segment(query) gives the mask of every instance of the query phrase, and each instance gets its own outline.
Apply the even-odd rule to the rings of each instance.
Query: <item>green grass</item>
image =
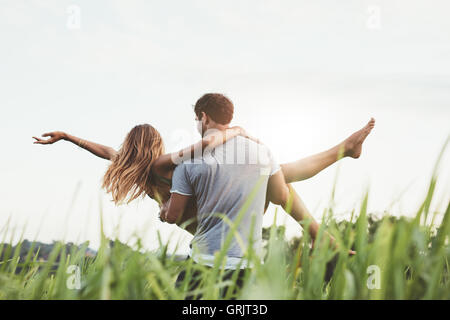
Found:
[[[192,260],[177,261],[167,254],[167,246],[162,245],[158,253],[143,251],[139,240],[134,248],[106,238],[103,233],[100,247],[95,257],[85,257],[87,245],[70,247],[58,242],[44,262],[38,260],[36,251],[33,247],[21,258],[21,243],[15,246],[0,244],[0,299],[184,299],[187,294],[201,294],[204,299],[236,298],[241,299],[450,299],[449,263],[450,259],[450,204],[448,204],[439,226],[428,222],[438,213],[429,211],[437,179],[437,168],[430,179],[429,189],[415,217],[409,219],[386,216],[375,222],[367,212],[368,193],[364,198],[359,208],[355,209],[350,221],[337,222],[333,217],[331,207],[327,212],[314,248],[306,232],[302,238],[289,242],[285,240],[282,228],[277,228],[274,224],[268,231],[264,264],[257,259],[250,248],[245,256],[255,265],[246,275],[243,288],[233,292],[235,280],[223,281],[223,268],[226,246],[217,254],[214,267],[210,269],[194,264]],[[186,282],[196,270],[200,271],[201,284],[195,292],[189,292],[183,287],[175,288],[175,280],[182,270],[186,271]],[[72,275],[66,272],[71,264],[79,267],[81,278],[80,289],[69,289],[67,283]],[[339,249],[330,248],[329,242],[320,240],[326,230],[334,235],[339,245]],[[378,280],[369,271],[374,269],[380,270],[378,287],[369,287]],[[358,252],[354,257],[346,253],[351,248]],[[229,291],[221,290],[229,285]]]

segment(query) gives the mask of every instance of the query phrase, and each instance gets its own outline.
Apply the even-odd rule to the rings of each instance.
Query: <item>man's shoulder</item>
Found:
[[[184,161],[180,164],[177,166],[175,170],[177,170],[180,172],[184,172],[187,174],[194,172],[200,167],[204,166],[205,165],[205,161],[203,157],[199,158],[189,159]]]
[[[189,159],[184,161],[179,165],[177,166],[181,166],[183,167],[188,168],[193,165],[200,165],[204,163],[203,155],[202,157],[192,158],[194,159]]]
[[[267,146],[266,146],[248,138],[241,136],[236,136],[228,141],[226,144],[232,145],[236,145],[238,150],[241,149],[245,149],[257,151],[259,150],[263,150],[270,151]],[[217,147],[219,148],[225,146],[223,145],[219,146]]]
[[[237,145],[248,150],[248,152],[258,153],[259,154],[263,153],[267,154],[271,154],[271,150],[264,144],[259,143],[246,137],[238,136],[236,142],[237,140]]]

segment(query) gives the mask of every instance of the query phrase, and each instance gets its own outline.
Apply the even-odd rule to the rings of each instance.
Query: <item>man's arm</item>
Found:
[[[187,205],[191,198],[191,196],[176,193],[172,193],[170,198],[166,204],[164,204],[161,208],[160,216],[161,220],[172,224],[176,223],[180,221],[186,209]]]
[[[167,204],[163,205],[160,215],[162,221],[165,221],[172,224],[180,221],[182,216],[186,209],[189,202],[194,195],[194,191],[190,182],[187,164],[182,163],[175,168],[172,178],[172,186],[170,199],[169,199]]]

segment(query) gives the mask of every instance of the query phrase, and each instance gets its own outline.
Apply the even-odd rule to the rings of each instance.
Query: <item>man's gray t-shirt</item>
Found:
[[[194,260],[212,266],[214,252],[220,251],[226,239],[230,229],[228,220],[235,222],[241,210],[246,209],[238,225],[237,231],[238,237],[234,236],[227,252],[227,268],[234,268],[239,262],[250,241],[256,254],[260,255],[262,247],[262,223],[268,180],[270,176],[280,170],[268,148],[251,140],[239,136],[205,154],[202,158],[186,161],[176,167],[173,175],[171,192],[195,197],[197,202],[197,213],[198,227],[191,244]],[[224,214],[228,219],[223,219],[215,214]]]

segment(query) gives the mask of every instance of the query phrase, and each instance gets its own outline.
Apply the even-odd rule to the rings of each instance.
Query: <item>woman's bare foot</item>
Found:
[[[365,140],[375,125],[375,119],[371,118],[369,122],[366,125],[366,126],[359,130],[354,133],[343,142],[345,150],[344,152],[344,156],[348,156],[354,158],[359,158],[361,154],[362,150],[362,145]]]

